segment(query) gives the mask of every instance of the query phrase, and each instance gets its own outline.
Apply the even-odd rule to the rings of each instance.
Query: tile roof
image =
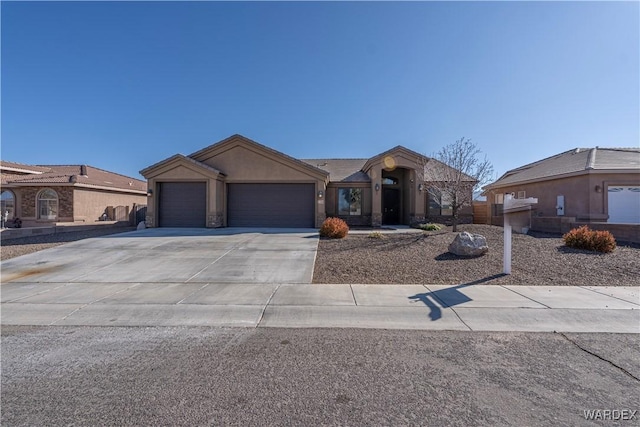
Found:
[[[25,175],[9,174],[3,174],[2,179],[3,185],[12,184],[12,186],[27,185],[36,185],[67,184],[85,187],[102,188],[110,188],[116,190],[146,192],[146,182],[119,174],[90,166],[86,165],[39,165],[35,166],[25,165],[43,171]],[[2,161],[2,165],[11,164],[15,163]]]
[[[640,149],[634,148],[577,148],[556,155],[509,171],[493,183],[484,188],[488,188],[544,179],[589,170],[615,170],[640,169]]]
[[[370,178],[366,173],[362,172],[362,168],[363,168],[368,159],[302,159],[302,161],[312,166],[328,172],[330,175],[330,181],[335,182],[370,182]]]
[[[0,160],[0,170],[17,171],[23,173],[41,173],[50,171],[50,168],[41,166],[28,165],[15,162],[11,162],[5,161]]]

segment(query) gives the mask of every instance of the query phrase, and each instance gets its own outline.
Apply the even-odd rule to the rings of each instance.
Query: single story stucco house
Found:
[[[503,225],[502,209],[505,195],[511,195],[516,198],[537,198],[538,202],[531,211],[518,216],[518,226],[549,232],[565,232],[574,227],[583,224],[588,224],[593,228],[611,230],[618,239],[638,241],[640,226],[640,148],[596,148],[576,148],[539,161],[510,170],[494,182],[484,187],[484,193],[487,198],[487,212],[491,224]]]
[[[370,158],[352,159],[296,159],[239,135],[234,135],[187,156],[178,153],[139,172],[148,180],[146,227],[319,227],[326,217],[340,217],[353,226],[373,226],[409,224],[427,221],[447,222],[451,215],[450,207],[428,191],[428,183],[421,182],[420,164],[425,157],[400,145]],[[461,222],[472,222],[472,212],[470,206],[461,214]]]
[[[62,223],[91,223],[104,219],[115,221],[129,221],[129,216],[136,205],[144,205],[146,201],[146,182],[87,165],[30,165],[0,160],[1,188],[1,211],[8,216],[8,226],[13,227],[16,218],[20,218],[22,227],[36,227]]]

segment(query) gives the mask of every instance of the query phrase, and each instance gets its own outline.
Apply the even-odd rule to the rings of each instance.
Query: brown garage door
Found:
[[[232,227],[283,227],[287,228],[302,227],[314,227],[315,184],[297,184],[276,183],[272,184],[228,184],[228,225]]]
[[[159,227],[206,227],[206,183],[202,182],[162,182],[159,188]]]

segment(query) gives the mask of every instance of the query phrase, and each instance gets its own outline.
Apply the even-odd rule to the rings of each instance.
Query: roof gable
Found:
[[[215,157],[219,156],[236,148],[240,147],[254,153],[291,168],[312,176],[317,179],[327,180],[328,176],[328,172],[278,151],[265,146],[241,135],[236,134],[232,136],[189,155],[189,157],[199,162],[215,162]]]
[[[386,168],[391,169],[402,163],[406,167],[416,168],[420,163],[420,159],[427,157],[403,146],[399,145],[368,159],[363,168],[365,172],[371,169],[376,164],[382,162]]]
[[[199,175],[209,176],[215,178],[223,174],[215,168],[180,154],[177,154],[139,171],[146,179],[151,179],[161,174],[165,174],[169,171],[179,168],[184,168]]]

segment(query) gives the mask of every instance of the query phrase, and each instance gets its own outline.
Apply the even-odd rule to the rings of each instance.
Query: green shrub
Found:
[[[376,232],[371,232],[368,236],[368,238],[373,239],[380,239],[384,238],[383,234],[381,232],[375,231]]]
[[[349,228],[345,221],[339,218],[327,218],[323,223],[321,227],[319,232],[321,237],[332,238],[344,238],[348,234]]]
[[[571,230],[562,237],[566,246],[574,248],[606,253],[611,252],[616,248],[616,241],[612,234],[608,231],[595,231],[590,229],[585,225]]]
[[[425,224],[419,224],[419,228],[425,231],[438,231],[442,229],[443,228],[439,225],[434,223],[427,223]]]

